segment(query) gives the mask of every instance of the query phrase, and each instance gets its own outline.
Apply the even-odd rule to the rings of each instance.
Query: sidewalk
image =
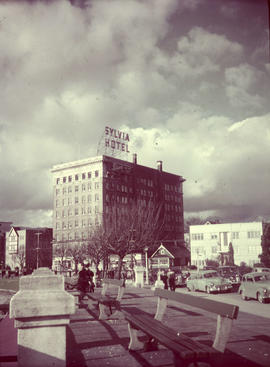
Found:
[[[166,367],[173,366],[173,354],[161,346],[157,352],[129,352],[127,348],[129,339],[127,324],[124,320],[97,321],[97,311],[90,301],[85,301],[86,308],[79,309],[72,317],[68,333],[68,367],[86,366],[97,367],[109,366],[118,367],[134,367],[145,366]],[[269,320],[255,315],[255,319],[256,331],[250,321],[250,315],[240,312],[239,317],[234,324],[224,357],[227,366],[248,367],[270,366],[270,333]],[[216,329],[216,318],[209,313],[187,306],[183,306],[170,302],[164,321],[170,326],[197,340],[211,341]],[[154,314],[156,309],[156,300],[153,296],[153,291],[147,289],[127,287],[122,304],[140,308],[147,312]]]
[[[152,352],[129,352],[127,348],[129,340],[127,324],[125,320],[118,320],[98,321],[98,311],[92,302],[84,300],[85,307],[78,309],[76,313],[71,316],[71,321],[67,331],[67,367],[138,367],[142,366],[149,367],[173,367],[173,354],[161,346],[159,351]],[[270,330],[269,319],[244,313],[240,310],[239,318],[235,320],[229,341],[223,359],[227,367],[270,367]],[[212,341],[216,328],[216,320],[214,316],[206,312],[170,301],[164,322],[173,328],[197,340],[206,341]],[[153,296],[153,291],[143,288],[127,287],[123,299],[123,305],[138,307],[147,312],[154,314],[156,309],[156,300]],[[15,342],[16,338],[16,331],[13,327],[13,320],[0,321],[0,341],[2,345],[9,340],[9,348],[8,355],[15,354],[16,348]],[[17,362],[8,362],[0,366],[11,367],[16,366]],[[199,364],[199,367],[206,366],[205,364]]]

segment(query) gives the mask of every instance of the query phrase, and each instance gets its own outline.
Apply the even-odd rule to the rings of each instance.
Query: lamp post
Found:
[[[146,282],[145,282],[148,286],[149,282],[149,278],[148,265],[148,249],[150,249],[146,246],[144,249],[145,253],[145,258],[146,274]]]

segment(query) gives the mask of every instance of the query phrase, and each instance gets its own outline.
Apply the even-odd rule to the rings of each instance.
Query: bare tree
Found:
[[[14,264],[19,264],[20,269],[22,270],[25,266],[26,259],[25,248],[24,246],[20,246],[18,247],[18,251],[17,253],[12,255],[12,260]]]
[[[98,225],[93,228],[92,232],[90,232],[87,240],[85,243],[85,254],[92,260],[95,265],[96,270],[97,272],[99,264],[103,261],[103,270],[105,270],[104,267],[105,262],[106,264],[106,260],[108,257],[108,240],[106,235],[104,226],[102,225]]]
[[[107,239],[108,252],[118,255],[119,259],[118,264],[118,276],[120,279],[123,259],[127,255],[136,252],[142,252],[145,247],[151,248],[156,244],[157,240],[161,239],[163,226],[163,220],[161,214],[161,206],[156,205],[153,201],[138,200],[137,202],[133,202],[129,206],[116,203],[107,207],[106,211],[104,214],[104,227]]]

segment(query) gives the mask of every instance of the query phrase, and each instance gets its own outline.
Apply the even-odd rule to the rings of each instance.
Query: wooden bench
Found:
[[[120,310],[121,306],[120,304],[123,296],[125,287],[123,278],[122,280],[106,278],[102,280],[102,287],[101,292],[87,293],[88,298],[97,302],[97,306],[99,309],[99,320],[103,320],[111,318],[122,317]],[[112,295],[111,290],[117,288],[117,295]],[[114,313],[112,310],[113,306],[115,309]]]
[[[162,289],[157,288],[154,293],[158,298],[156,314],[153,316],[135,308],[122,307],[122,312],[125,318],[128,322],[128,326],[130,338],[129,350],[152,349],[159,343],[171,350],[174,354],[175,366],[187,366],[191,363],[204,362],[214,365],[218,361],[221,354],[225,350],[232,326],[233,320],[237,318],[239,307],[234,305],[228,304],[207,298],[182,293],[178,293]],[[212,346],[208,346],[182,334],[181,325],[174,325],[180,329],[180,332],[165,325],[162,321],[164,315],[169,301],[174,301],[201,309],[212,313],[217,314],[217,324],[215,337]],[[138,339],[138,331],[143,331],[148,337],[148,341],[144,343]]]

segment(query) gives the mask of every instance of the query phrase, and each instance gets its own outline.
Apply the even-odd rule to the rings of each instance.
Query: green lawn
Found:
[[[5,289],[18,291],[19,287],[19,278],[7,279],[9,278],[0,278],[0,289]]]

